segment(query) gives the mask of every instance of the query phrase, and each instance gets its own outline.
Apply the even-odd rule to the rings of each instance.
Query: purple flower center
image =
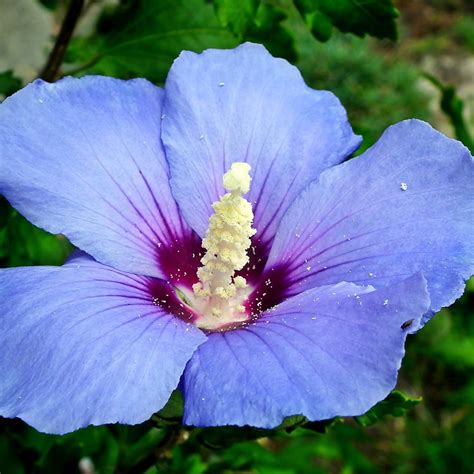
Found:
[[[183,298],[183,294],[191,294],[193,285],[198,281],[197,274],[203,254],[200,238],[194,233],[182,237],[171,244],[161,247],[158,262],[160,266],[168,276],[168,281],[153,278],[149,278],[148,286],[150,295],[154,303],[162,307],[182,320],[196,324],[199,317]],[[288,279],[287,266],[281,266],[263,272],[268,256],[268,247],[261,244],[259,240],[253,240],[249,253],[249,263],[237,274],[245,277],[251,290],[244,304],[248,318],[244,321],[223,324],[210,331],[216,331],[231,330],[249,324],[258,318],[259,314],[278,304],[287,297]]]
[[[201,329],[213,331],[233,329],[254,320],[263,311],[280,302],[285,294],[285,276],[287,272],[282,268],[263,271],[265,262],[268,258],[267,247],[253,243],[251,239],[256,231],[252,228],[253,216],[252,205],[242,196],[250,190],[250,166],[245,163],[234,163],[223,178],[224,187],[228,192],[212,205],[214,212],[209,219],[209,226],[201,245],[195,233],[180,240],[175,238],[170,246],[160,251],[160,266],[170,278],[166,282],[150,280],[150,290],[153,302],[185,320],[193,323]]]

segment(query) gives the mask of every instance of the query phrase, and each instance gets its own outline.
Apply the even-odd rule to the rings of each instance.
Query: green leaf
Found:
[[[474,293],[474,277],[471,277],[466,283],[466,291],[469,292]]]
[[[99,21],[97,33],[89,38],[80,38],[73,41],[66,57],[67,62],[84,63],[68,73],[81,72],[104,74],[123,78],[138,77],[145,77],[157,83],[162,83],[173,61],[183,49],[199,52],[207,48],[234,48],[238,43],[237,37],[219,23],[212,6],[203,0],[140,0],[133,2],[126,2],[113,9],[106,10]]]
[[[465,368],[474,368],[474,337],[463,334],[461,335],[450,334],[437,344],[432,350],[435,355],[448,364],[450,364],[458,369]]]
[[[39,0],[39,3],[49,10],[53,11],[57,9],[59,5],[59,0]]]
[[[309,421],[301,425],[301,429],[302,428],[321,434],[326,434],[330,428],[343,421],[343,418],[336,417],[331,419],[318,421],[312,421],[314,422]]]
[[[295,5],[313,34],[319,41],[327,41],[331,35],[332,25],[344,33],[352,33],[361,37],[367,34],[379,38],[397,39],[397,29],[396,20],[398,13],[391,0],[294,0]]]
[[[184,401],[181,393],[178,389],[172,392],[172,393],[166,405],[156,414],[152,418],[159,426],[171,424],[181,423],[182,418],[184,409]]]
[[[297,58],[293,33],[285,27],[284,22],[287,18],[287,11],[269,4],[261,3],[257,10],[254,20],[254,24],[247,32],[245,36],[245,40],[264,44],[271,54],[278,57],[283,57],[287,59],[291,62],[295,62]]]
[[[13,75],[13,71],[9,70],[0,73],[0,101],[3,97],[7,97],[14,93],[22,87],[22,83],[20,79],[19,79]]]
[[[232,426],[226,426],[222,427],[218,427],[204,428],[200,429],[198,436],[199,441],[207,447],[211,449],[222,449],[231,446],[236,443],[259,439],[265,437],[272,436],[277,432],[274,430],[260,429],[247,426],[242,427]]]
[[[306,417],[299,415],[286,417],[281,424],[273,429],[263,429],[246,426],[243,427],[231,426],[204,428],[199,430],[198,438],[202,444],[211,449],[220,449],[229,447],[237,443],[255,440],[266,437],[284,437],[298,429],[301,428],[319,433],[326,433],[328,429],[338,423],[341,419],[337,418],[316,422],[309,422]]]
[[[294,416],[290,416],[285,418],[281,424],[275,429],[278,430],[284,430],[288,433],[292,432],[301,426],[308,421],[307,418],[301,415],[296,415]]]
[[[454,86],[442,84],[437,78],[427,73],[424,76],[441,92],[440,107],[449,119],[454,129],[456,137],[461,142],[474,154],[474,142],[464,118],[464,103],[458,95]]]
[[[21,460],[17,452],[15,452],[14,445],[11,438],[6,435],[2,435],[0,438],[0,472],[3,472],[11,474],[24,474],[25,471],[22,465]]]
[[[201,474],[205,473],[210,474],[214,471],[208,469],[206,457],[201,457],[200,453],[194,453],[188,449],[184,448],[181,446],[176,446],[170,454],[171,458],[171,463],[166,463],[162,462],[157,464],[158,468],[156,472],[158,474],[162,473],[173,474]],[[213,474],[219,474],[219,470]],[[148,470],[146,474],[150,474]]]
[[[240,38],[243,38],[245,34],[254,23],[254,19],[256,15],[260,2],[260,0],[242,0],[238,2],[234,0],[214,0],[214,3],[217,15],[222,25],[230,30]]]
[[[136,2],[126,2],[118,7],[105,9],[98,23],[97,32],[89,37],[78,37],[73,40],[66,54],[66,62],[71,66],[64,68],[67,74],[95,73],[109,75],[121,78],[145,77],[159,84],[163,83],[173,61],[183,49],[199,52],[209,48],[232,48],[242,41],[252,41],[264,44],[273,55],[285,57],[291,61],[296,59],[296,53],[293,34],[284,24],[288,14],[288,10],[257,0],[245,0],[242,5],[230,0],[215,0],[215,10],[204,0],[164,0],[158,3],[151,0],[140,0]]]
[[[8,452],[17,454],[25,472],[51,473],[76,472],[79,461],[85,457],[93,458],[93,463],[102,468],[99,472],[115,472],[115,467],[117,463],[119,452],[119,447],[109,428],[105,426],[85,428],[63,436],[40,433],[19,420],[3,420],[2,430],[10,441]],[[2,438],[0,435],[0,472],[17,472],[9,465],[12,461],[2,453]]]
[[[244,0],[237,2],[234,0],[214,0],[216,13],[222,25],[226,27],[231,31],[242,41],[250,41],[264,44],[271,53],[276,56],[284,57],[291,61],[295,61],[297,56],[295,48],[293,33],[285,27],[284,22],[288,17],[288,8],[260,0]]]
[[[16,211],[10,207],[5,199],[0,199],[0,266],[46,265],[58,265],[62,264],[73,248],[64,236],[58,235],[52,235],[32,225]]]
[[[166,430],[155,428],[151,428],[143,434],[136,440],[124,439],[121,444],[121,456],[120,463],[122,467],[130,467],[136,465],[141,460],[147,457],[151,453],[157,449],[166,437]]]
[[[97,464],[102,466],[104,472],[114,472],[118,460],[119,452],[117,443],[110,431],[106,426],[101,426],[97,427],[88,427],[63,436],[55,436],[39,434],[42,437],[49,436],[54,444],[45,452],[40,449],[41,457],[37,462],[38,467],[40,468],[39,472],[55,473],[70,472],[74,472],[77,468],[79,461],[85,457],[89,457],[94,460]]]
[[[374,406],[365,414],[354,418],[362,426],[370,426],[389,415],[396,417],[404,416],[407,410],[412,408],[421,402],[422,398],[412,398],[399,391],[393,391],[388,397]]]

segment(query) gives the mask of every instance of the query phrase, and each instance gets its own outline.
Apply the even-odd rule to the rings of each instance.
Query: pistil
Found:
[[[234,275],[250,261],[247,252],[251,244],[250,238],[256,231],[252,228],[253,214],[251,203],[241,196],[249,192],[251,179],[249,172],[251,167],[247,163],[235,162],[224,176],[223,181],[224,188],[229,192],[212,205],[214,213],[209,220],[209,227],[201,246],[207,251],[201,260],[202,265],[197,272],[199,282],[192,286],[200,316],[197,326],[211,329],[229,323],[247,319],[243,303],[249,291],[245,278]]]

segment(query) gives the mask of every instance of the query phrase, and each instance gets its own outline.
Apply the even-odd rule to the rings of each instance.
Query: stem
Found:
[[[70,0],[70,2],[59,33],[53,48],[48,58],[47,62],[39,76],[40,78],[50,82],[52,82],[57,79],[59,70],[61,66],[67,48],[84,5],[84,0]]]

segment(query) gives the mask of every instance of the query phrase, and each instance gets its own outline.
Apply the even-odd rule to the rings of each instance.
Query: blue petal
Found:
[[[391,285],[421,270],[427,279],[431,300],[431,315],[442,307],[450,304],[463,293],[464,281],[474,272],[474,242],[472,238],[474,226],[474,163],[467,149],[459,142],[449,139],[421,121],[412,120],[402,122],[388,129],[374,146],[361,156],[326,172],[297,199],[282,221],[267,263],[267,270],[277,267],[286,268],[289,296],[312,287],[347,281],[379,287]]]
[[[261,45],[247,43],[233,50],[209,50],[199,55],[188,52],[182,53],[172,66],[166,82],[162,136],[170,166],[173,192],[188,223],[203,237],[207,228],[209,216],[212,212],[211,204],[223,194],[222,177],[232,162],[241,161],[251,163],[253,180],[248,198],[254,205],[256,234],[255,240],[265,247],[271,242],[282,215],[299,192],[324,170],[340,162],[359,146],[360,140],[353,133],[344,110],[337,98],[329,92],[313,90],[306,86],[297,69],[282,59],[273,58]]]
[[[40,431],[61,434],[89,425],[119,422],[130,424],[143,422],[163,406],[178,383],[186,363],[205,337],[194,325],[189,325],[152,303],[146,278],[120,272],[82,257],[76,257],[63,267],[41,267],[8,269],[0,271],[0,344],[2,355],[0,362],[0,415],[7,417],[19,417]]]
[[[338,416],[353,416],[362,414],[388,394],[394,386],[404,352],[404,343],[408,330],[417,328],[421,316],[430,305],[424,278],[419,274],[398,285],[377,291],[346,283],[309,290],[290,299],[261,315],[257,322],[240,330],[211,334],[206,342],[199,347],[188,364],[184,375],[185,411],[185,424],[199,426],[222,425],[249,425],[270,429],[280,424],[286,416],[302,414],[311,420],[320,420]]]
[[[103,263],[128,271],[162,277],[167,273],[159,268],[160,250],[167,248],[183,235],[190,232],[182,222],[169,186],[168,169],[160,138],[162,90],[143,80],[122,81],[110,78],[90,76],[79,79],[67,78],[53,84],[35,81],[0,105],[0,192],[23,214],[33,223],[53,233],[63,233],[76,245]]]

